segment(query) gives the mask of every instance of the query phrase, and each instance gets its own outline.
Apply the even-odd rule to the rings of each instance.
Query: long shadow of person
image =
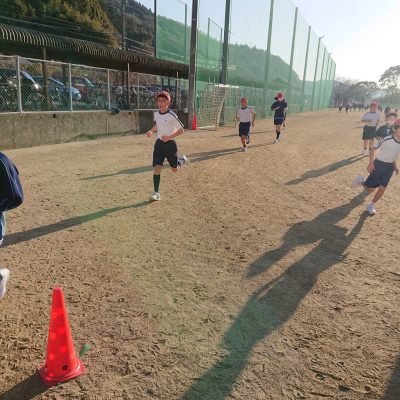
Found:
[[[227,355],[195,381],[191,388],[181,397],[186,400],[223,400],[229,395],[236,380],[245,367],[250,353],[259,340],[263,339],[287,321],[295,312],[299,304],[313,286],[321,273],[342,259],[345,251],[360,231],[368,214],[363,213],[356,224],[348,234],[348,229],[335,225],[341,220],[345,218],[353,208],[360,204],[366,195],[362,193],[349,202],[333,209],[325,211],[313,220],[294,225],[284,236],[284,242],[281,248],[267,253],[250,265],[247,276],[253,276],[265,271],[294,247],[318,241],[320,243],[301,259],[293,264],[278,278],[262,286],[251,295],[233,324],[225,334],[222,345],[227,350]]]
[[[288,185],[293,185],[298,184],[312,178],[315,178],[337,170],[341,168],[363,159],[366,155],[360,154],[359,155],[353,156],[322,167],[318,169],[305,172],[301,177],[294,179],[286,183]]]
[[[51,224],[34,228],[30,230],[11,234],[4,237],[4,243],[2,247],[6,247],[18,243],[31,240],[38,237],[46,235],[72,227],[94,220],[115,212],[127,209],[133,209],[145,206],[151,203],[150,199],[136,204],[100,210],[93,213],[78,216],[67,219]]]
[[[387,387],[386,391],[382,400],[399,400],[400,398],[400,355],[397,360],[397,363],[393,371]]]

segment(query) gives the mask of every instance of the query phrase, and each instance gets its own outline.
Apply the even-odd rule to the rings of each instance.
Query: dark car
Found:
[[[64,85],[61,81],[52,77],[48,77],[47,80],[47,85],[49,93],[52,93],[57,91],[61,94],[64,95],[69,98],[70,94],[70,91],[72,92],[72,99],[73,101],[77,101],[81,100],[82,97],[80,91],[76,88],[72,86],[71,90],[69,89],[69,85]],[[42,76],[33,76],[33,79],[37,82],[43,87],[45,86],[44,77]]]
[[[18,111],[18,106],[17,73],[15,69],[9,68],[2,68],[0,71],[0,111]],[[30,74],[25,71],[20,71],[21,99],[22,107],[23,111],[35,111],[41,109],[43,98],[40,84],[34,80]]]
[[[71,78],[72,86],[76,88],[80,91],[82,97],[82,101],[88,104],[93,104],[96,109],[102,109],[106,108],[108,102],[107,99],[107,93],[100,86],[95,84],[86,77],[79,77],[73,76]]]

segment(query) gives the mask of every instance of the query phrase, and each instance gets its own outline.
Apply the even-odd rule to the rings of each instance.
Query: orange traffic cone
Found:
[[[197,120],[195,112],[194,114],[192,124],[191,130],[196,130],[198,129],[197,124]]]
[[[55,287],[53,291],[50,322],[48,340],[46,361],[44,365],[39,366],[39,373],[45,385],[49,387],[53,386],[57,384],[74,378],[85,373],[85,368],[76,355],[69,325],[67,313],[64,300],[63,292],[61,287]]]

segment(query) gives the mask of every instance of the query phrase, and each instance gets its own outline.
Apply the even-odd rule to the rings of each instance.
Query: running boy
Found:
[[[399,170],[396,162],[400,154],[400,118],[393,123],[393,134],[381,139],[378,144],[371,148],[368,167],[367,168],[369,175],[366,180],[360,175],[352,181],[352,186],[355,187],[361,185],[370,193],[374,192],[376,188],[378,188],[372,201],[367,205],[367,212],[371,215],[377,214],[376,213],[375,205],[383,195],[395,170],[397,176]],[[379,149],[379,153],[375,151]]]
[[[248,100],[246,97],[242,97],[241,102],[241,107],[237,109],[236,114],[236,121],[240,121],[239,126],[239,135],[241,139],[242,146],[242,151],[247,151],[247,146],[250,142],[250,125],[254,128],[254,121],[256,115],[252,107],[248,107]]]
[[[174,138],[180,135],[184,132],[182,123],[174,112],[168,109],[171,99],[169,93],[165,91],[161,91],[156,96],[157,105],[160,110],[154,113],[154,119],[155,123],[151,130],[147,131],[146,134],[149,139],[153,133],[157,131],[157,139],[154,146],[153,157],[153,163],[154,173],[153,178],[154,192],[150,199],[154,201],[159,201],[160,199],[159,187],[160,183],[160,175],[165,158],[167,159],[172,170],[172,172],[176,172],[178,167],[183,165],[188,159],[184,156],[178,157],[178,152],[177,145]]]
[[[375,137],[379,140],[383,138],[384,137],[389,136],[393,134],[393,125],[395,120],[397,120],[397,113],[393,112],[389,112],[386,116],[386,124],[379,127],[375,133]]]
[[[284,97],[283,93],[278,93],[276,97],[275,98],[276,101],[272,104],[271,109],[271,110],[275,112],[274,115],[274,123],[276,130],[276,138],[274,142],[274,143],[278,143],[280,138],[281,129],[286,117],[287,108],[287,104],[285,100],[284,101]]]
[[[0,152],[0,245],[2,244],[6,231],[6,223],[5,212],[21,205],[24,198],[22,187],[19,177],[19,172],[17,168],[14,164],[4,153]],[[6,286],[10,276],[10,271],[6,268],[0,268],[0,300],[5,296],[6,290]]]
[[[370,103],[370,111],[364,114],[361,121],[365,123],[363,130],[362,138],[364,147],[364,155],[368,155],[372,148],[377,127],[379,125],[380,117],[380,113],[377,109],[379,105],[375,102]]]

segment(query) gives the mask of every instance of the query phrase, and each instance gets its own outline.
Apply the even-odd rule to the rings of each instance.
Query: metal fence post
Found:
[[[22,112],[22,104],[21,85],[21,79],[20,72],[21,74],[20,67],[20,57],[18,56],[16,56],[16,65],[17,85],[17,102],[18,112]]]
[[[302,112],[304,111],[305,95],[305,87],[307,72],[308,56],[309,52],[309,48],[311,29],[311,25],[309,25],[307,42],[306,53],[304,68],[303,77],[302,87],[301,94],[301,106],[300,111]]]
[[[108,110],[111,110],[111,101],[110,84],[110,71],[111,70],[107,69],[107,96]]]
[[[321,36],[320,38],[319,36],[318,45],[317,54],[315,68],[314,79],[312,95],[311,106],[310,111],[314,110],[314,105],[315,91],[315,87],[317,74],[319,58],[319,52],[321,39],[325,36]]]
[[[321,69],[320,82],[318,98],[318,109],[322,108],[321,107],[322,82],[323,74],[325,65],[325,61],[326,53],[327,52],[326,47],[324,47],[324,51],[322,67]]]
[[[73,104],[72,99],[73,101],[72,92],[72,78],[71,69],[71,65],[72,64],[68,63],[68,71],[69,89],[69,111],[72,112],[73,110]]]
[[[292,82],[293,64],[295,45],[296,35],[297,25],[298,11],[298,7],[296,7],[295,12],[294,22],[292,40],[291,52],[290,61],[289,71],[288,84],[288,101],[292,104],[293,104],[292,93],[292,87],[291,89]]]
[[[272,29],[273,21],[274,0],[271,0],[270,6],[270,10],[268,34],[267,44],[266,57],[264,75],[264,95],[262,107],[262,118],[266,117],[266,105],[268,90],[269,67],[270,67],[271,44]]]

